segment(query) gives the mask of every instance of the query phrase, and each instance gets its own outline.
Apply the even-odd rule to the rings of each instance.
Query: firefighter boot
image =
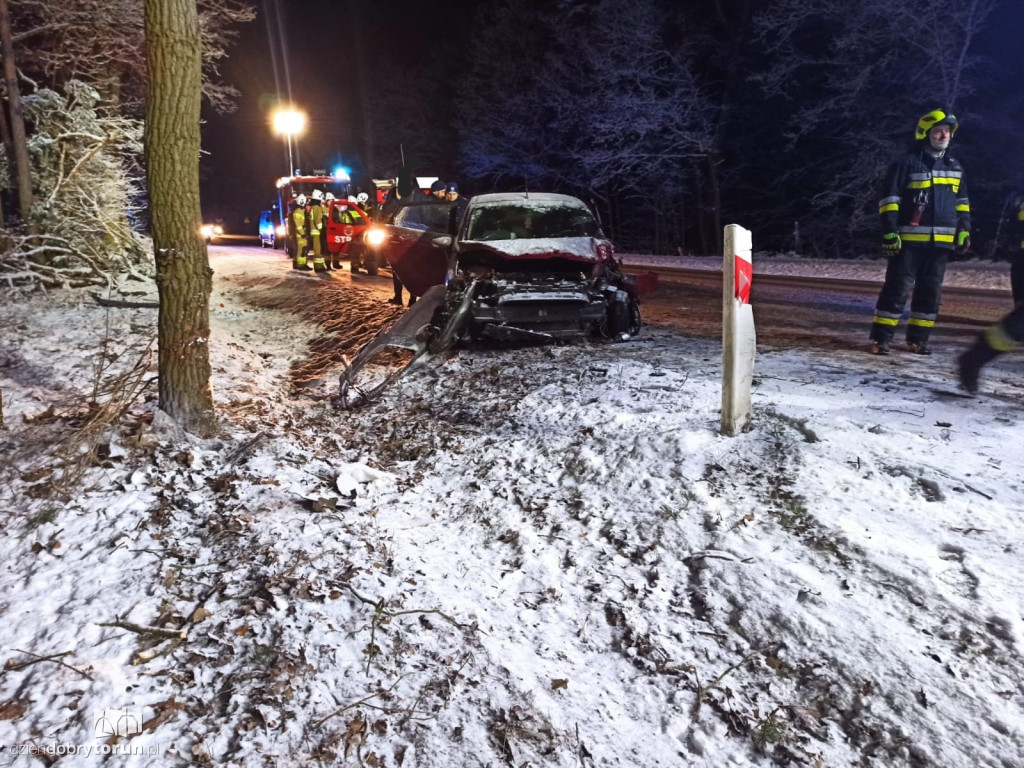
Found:
[[[1002,353],[989,345],[985,337],[981,335],[973,345],[958,358],[958,370],[960,386],[965,390],[975,394],[978,390],[979,375],[982,367],[987,363]]]

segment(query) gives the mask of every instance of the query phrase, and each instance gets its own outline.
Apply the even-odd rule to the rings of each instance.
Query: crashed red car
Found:
[[[484,194],[471,199],[453,235],[402,226],[401,215],[389,227],[388,257],[396,274],[412,293],[422,295],[433,285],[445,284],[445,291],[434,324],[443,329],[455,322],[457,338],[540,341],[592,336],[623,340],[637,334],[641,327],[639,297],[649,286],[621,273],[612,248],[588,206],[573,196],[545,193]],[[433,216],[443,222],[452,210],[449,206],[443,216]],[[417,221],[431,218],[419,214]]]
[[[379,334],[361,350],[341,378],[341,402],[346,408],[371,401],[396,377],[460,342],[486,339],[523,342],[546,342],[591,336],[625,342],[641,330],[639,300],[657,286],[653,272],[637,277],[623,274],[610,244],[589,208],[577,198],[558,194],[519,193],[482,195],[472,198],[458,222],[454,205],[415,199],[398,211],[380,233],[380,245],[394,272],[412,294],[423,297],[389,329]],[[394,365],[395,351],[401,351],[400,364]]]

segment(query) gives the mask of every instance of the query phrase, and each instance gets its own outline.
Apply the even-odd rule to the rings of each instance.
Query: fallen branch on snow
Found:
[[[40,656],[33,653],[18,649],[13,649],[17,652],[34,657],[31,661],[19,663],[13,662],[9,660],[5,665],[4,672],[11,671],[18,671],[38,663],[45,662],[52,662],[73,671],[91,681],[94,681],[93,677],[86,673],[61,661],[63,657],[70,655],[72,651],[64,652],[47,656]]]
[[[117,300],[113,299],[107,299],[92,291],[91,295],[100,306],[119,308],[160,308],[160,302],[149,302]]]

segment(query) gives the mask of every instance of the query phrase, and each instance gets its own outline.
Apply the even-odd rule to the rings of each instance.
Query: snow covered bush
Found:
[[[138,160],[142,150],[142,121],[122,116],[105,106],[95,88],[74,79],[65,84],[61,93],[44,87],[24,97],[25,116],[32,127],[28,142],[36,200],[30,216],[38,234],[12,238],[7,252],[0,256],[0,277],[8,283],[55,285],[65,284],[104,283],[108,273],[125,269],[135,271],[144,261],[147,250],[142,239],[133,232],[134,201],[142,198],[144,187]]]

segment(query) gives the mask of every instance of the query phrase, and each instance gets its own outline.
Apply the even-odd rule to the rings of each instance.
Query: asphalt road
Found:
[[[880,284],[871,282],[759,275],[752,286],[752,298],[758,345],[776,347],[805,347],[826,350],[867,350],[869,328]],[[383,318],[398,309],[386,304],[393,292],[389,271],[378,276],[352,275],[347,268],[322,276],[293,272],[283,251],[259,248],[258,239],[225,236],[224,242],[210,245],[210,256],[215,270],[219,254],[245,255],[253,261],[252,278],[279,276],[292,292],[310,281],[322,283],[325,290],[305,291],[305,313],[319,321],[336,314],[339,298],[349,291],[357,291],[366,310],[361,321],[373,325],[372,308],[379,303]],[[706,270],[659,269],[659,289],[641,305],[644,323],[711,339],[721,335],[722,286],[720,273]],[[937,354],[953,354],[969,344],[976,334],[1011,309],[1009,292],[956,288],[945,288],[942,309],[932,338]],[[902,341],[902,323],[896,342]]]
[[[874,307],[881,284],[861,281],[761,275],[754,280],[751,294],[758,344],[781,347],[797,346],[826,349],[866,349]],[[721,335],[722,286],[720,273],[701,270],[659,270],[659,290],[641,307],[645,323],[671,327],[682,332],[712,337]],[[945,288],[942,307],[932,338],[936,352],[957,350],[969,344],[976,334],[1013,308],[1009,292],[958,288]],[[896,339],[900,343],[905,324],[901,323]]]

